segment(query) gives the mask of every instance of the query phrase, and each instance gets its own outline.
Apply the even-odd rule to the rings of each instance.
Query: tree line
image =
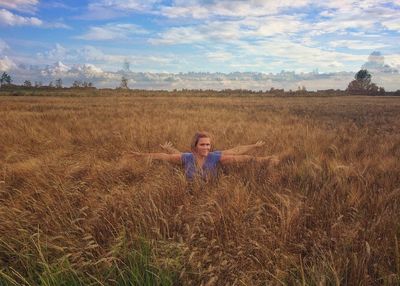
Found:
[[[4,72],[3,72],[0,78],[0,87],[3,88],[9,89],[17,87],[30,88],[64,88],[62,79],[60,78],[57,79],[53,81],[50,81],[48,85],[44,85],[41,81],[34,81],[33,83],[29,80],[25,80],[22,85],[18,85],[11,83],[13,82],[11,77],[8,73]],[[92,82],[86,81],[76,80],[72,83],[71,88],[94,88],[94,86]]]
[[[365,69],[362,69],[356,73],[354,79],[347,86],[346,90],[332,89],[313,91],[307,91],[306,86],[299,86],[297,90],[292,90],[286,91],[283,89],[278,89],[272,88],[266,91],[256,91],[244,89],[225,89],[217,92],[220,93],[237,95],[252,94],[257,94],[282,95],[282,96],[289,95],[337,95],[391,95],[400,96],[400,90],[393,92],[386,92],[384,88],[378,86],[372,82],[372,76],[369,71]],[[41,81],[36,81],[33,83],[29,80],[25,80],[22,85],[13,85],[11,76],[7,73],[3,72],[0,78],[0,88],[10,90],[17,88],[20,89],[42,88],[40,89],[59,89],[63,88],[63,82],[61,78],[49,82],[47,86],[43,85]],[[70,88],[77,88],[96,89],[92,83],[93,82],[76,80],[72,84]],[[171,92],[188,93],[202,93],[215,92],[215,90],[201,90],[184,89],[180,90],[174,90]],[[119,86],[115,88],[129,90],[127,76],[122,76]]]

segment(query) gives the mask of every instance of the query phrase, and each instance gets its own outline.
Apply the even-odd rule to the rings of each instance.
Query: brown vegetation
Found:
[[[155,280],[146,280],[146,284],[219,285],[398,285],[400,281],[400,222],[400,101],[396,98],[346,97],[316,98],[227,98],[100,96],[96,97],[0,97],[0,285],[16,284],[70,285],[76,283],[99,285],[144,285],[125,273],[144,266],[143,276],[154,273]],[[257,155],[279,154],[283,160],[273,171],[253,164],[224,169],[218,183],[202,186],[192,186],[193,192],[189,195],[182,170],[178,167],[158,162],[128,161],[123,159],[123,152],[132,150],[157,151],[160,143],[171,141],[181,150],[188,150],[191,137],[196,130],[207,130],[214,134],[217,150],[263,140],[268,143]]]

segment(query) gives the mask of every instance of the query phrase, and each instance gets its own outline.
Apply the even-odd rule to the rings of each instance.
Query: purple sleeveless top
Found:
[[[184,166],[185,173],[187,180],[193,180],[194,176],[199,176],[204,179],[206,179],[209,177],[215,177],[217,174],[217,167],[222,154],[219,150],[214,152],[210,152],[206,158],[202,168],[198,168],[196,164],[195,157],[193,153],[182,153],[181,159]]]

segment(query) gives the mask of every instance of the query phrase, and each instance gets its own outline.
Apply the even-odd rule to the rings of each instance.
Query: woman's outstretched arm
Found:
[[[176,154],[156,153],[149,153],[133,152],[129,152],[125,154],[127,157],[138,158],[145,158],[153,160],[158,160],[165,161],[177,164],[180,164],[181,162],[181,154]]]
[[[222,153],[224,155],[243,155],[248,153],[251,151],[261,147],[265,145],[265,142],[261,140],[260,140],[255,143],[256,144],[246,145],[241,145],[227,150],[223,150]]]
[[[221,164],[226,165],[237,163],[252,162],[262,163],[266,163],[273,166],[278,164],[280,160],[277,156],[256,157],[255,156],[243,155],[228,155],[222,154],[220,160]]]

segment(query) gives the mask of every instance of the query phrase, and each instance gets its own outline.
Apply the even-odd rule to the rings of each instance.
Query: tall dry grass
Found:
[[[398,285],[400,281],[400,222],[400,101],[396,98],[346,97],[319,98],[213,98],[99,96],[95,97],[0,97],[0,285],[293,285]],[[181,168],[166,163],[127,160],[122,156],[125,151],[160,151],[159,144],[170,140],[181,150],[187,150],[195,130],[207,130],[214,134],[216,149],[224,149],[262,139],[267,142],[266,147],[252,154],[259,155],[279,154],[283,160],[275,169],[245,164],[222,169],[218,182],[206,185],[194,185],[190,194]]]

